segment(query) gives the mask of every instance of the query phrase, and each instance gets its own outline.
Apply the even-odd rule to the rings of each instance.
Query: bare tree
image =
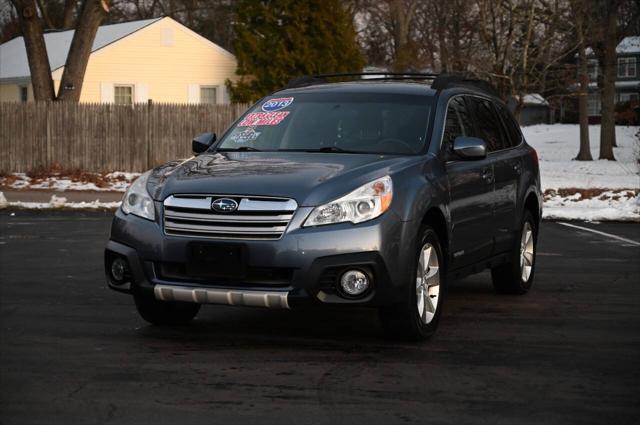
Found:
[[[589,21],[591,13],[588,8],[588,2],[581,0],[572,0],[571,5],[576,24],[576,35],[578,46],[578,69],[579,89],[578,98],[579,114],[580,136],[580,147],[578,155],[575,159],[581,161],[591,161],[592,157],[590,147],[588,113],[588,88],[589,84],[588,67],[586,52],[587,46],[585,40],[590,28]]]
[[[615,128],[615,83],[617,72],[617,46],[623,38],[638,28],[640,17],[640,4],[635,0],[590,0],[594,6],[593,23],[593,28],[590,39],[590,43],[602,71],[602,76],[598,80],[598,85],[601,92],[601,112],[600,159],[615,160],[613,149],[616,145]]]
[[[77,0],[66,0],[64,5],[63,14],[62,25],[62,29],[67,30],[73,28],[74,24],[74,19],[77,6]]]
[[[594,25],[594,35],[591,45],[597,59],[602,72],[598,79],[598,84],[601,94],[601,126],[599,159],[615,160],[613,149],[615,142],[615,92],[616,66],[616,48],[621,38],[617,35],[618,17],[618,11],[621,4],[621,0],[597,0],[597,6]]]
[[[231,24],[238,0],[113,0],[109,18],[113,22],[154,18],[168,16],[174,19],[205,37],[227,49],[232,50],[234,37],[233,28]]]
[[[74,20],[78,4],[78,0],[37,0],[37,3],[44,25],[46,29],[65,30],[72,29],[74,26]]]
[[[59,90],[58,96],[56,97],[43,34],[43,19],[49,21],[47,25],[53,25],[47,14],[43,1],[40,14],[35,0],[12,0],[18,14],[26,48],[35,100],[65,100],[78,101],[92,45],[98,28],[109,10],[109,0],[85,0],[83,4],[81,14],[67,57]],[[65,0],[63,26],[69,25],[73,18],[73,12],[76,6],[76,0]]]
[[[58,100],[64,100],[79,101],[85,73],[92,47],[98,28],[106,16],[109,10],[109,3],[105,0],[86,0],[83,5],[80,17],[72,41],[65,65],[58,93]]]
[[[418,7],[423,4],[425,0],[365,0],[357,1],[351,0],[351,9],[355,22],[355,26],[358,31],[361,44],[370,64],[384,65],[398,72],[414,71],[422,68],[422,61],[420,57],[420,51],[417,41],[419,32],[416,17]]]
[[[390,15],[391,31],[394,53],[393,70],[399,72],[415,69],[415,44],[410,37],[410,33],[411,25],[414,19],[417,5],[417,0],[388,0],[388,4]]]
[[[42,23],[38,14],[37,6],[34,0],[12,0],[17,12],[24,39],[31,76],[33,91],[35,100],[53,100],[55,97],[54,85],[51,77],[51,72],[44,39]]]
[[[525,95],[534,92],[544,95],[560,88],[563,83],[558,77],[562,67],[562,62],[575,50],[575,46],[566,44],[562,34],[574,26],[566,0],[506,0],[498,2],[487,0],[476,0],[478,11],[477,21],[478,35],[478,44],[474,49],[469,69],[493,81],[502,97],[513,96],[516,101],[514,115],[518,118],[524,106]]]

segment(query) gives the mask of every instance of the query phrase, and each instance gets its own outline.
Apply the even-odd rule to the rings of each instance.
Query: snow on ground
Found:
[[[526,141],[537,150],[540,161],[541,183],[545,198],[542,217],[549,219],[582,220],[631,220],[640,221],[640,126],[616,126],[617,147],[613,149],[616,161],[598,160],[600,125],[593,125],[589,127],[591,151],[594,161],[573,161],[579,150],[579,126],[571,124],[556,124],[554,125],[535,125],[522,128]]]
[[[68,202],[66,198],[52,195],[49,202],[22,202],[20,201],[8,202],[2,192],[0,192],[0,209],[9,208],[9,207],[25,209],[72,209],[95,210],[114,210],[120,206],[121,202],[102,202],[97,200],[93,201],[79,202]]]
[[[638,126],[616,126],[616,135],[618,147],[614,149],[614,155],[617,161],[597,160],[599,153],[600,125],[593,125],[589,127],[591,152],[595,161],[573,161],[579,150],[579,126],[571,124],[556,124],[552,125],[538,125],[523,127],[522,130],[528,143],[536,149],[540,160],[541,182],[543,191],[547,189],[574,188],[640,189],[640,165],[637,161],[640,157],[640,140],[637,135],[640,130]]]
[[[138,177],[141,173],[115,172],[105,174],[95,173],[81,173],[74,175],[67,175],[64,173],[54,173],[50,176],[43,177],[39,176],[35,177],[31,177],[25,173],[15,173],[5,176],[0,176],[0,188],[13,189],[19,190],[22,189],[35,189],[61,191],[109,191],[124,192],[134,179]]]
[[[552,196],[546,195],[543,208],[543,219],[566,220],[605,221],[640,221],[640,197],[637,192],[627,191],[605,191],[599,195],[589,198],[583,199],[580,193],[564,197],[558,195]]]

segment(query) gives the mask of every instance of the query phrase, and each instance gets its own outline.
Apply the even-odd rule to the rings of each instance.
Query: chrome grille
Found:
[[[191,236],[222,239],[263,239],[267,240],[280,239],[297,208],[297,203],[291,199],[244,196],[214,195],[172,195],[164,200],[164,230],[166,235],[181,236]],[[214,212],[211,207],[212,202],[220,198],[230,198],[237,202],[238,206],[237,210],[227,213]]]

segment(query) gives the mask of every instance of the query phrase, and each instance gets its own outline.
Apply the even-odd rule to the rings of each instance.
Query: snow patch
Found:
[[[583,199],[580,193],[576,193],[572,195],[563,197],[558,195],[546,196],[543,205],[543,219],[568,220],[601,221],[640,221],[640,195],[627,191],[607,191],[593,198]]]
[[[640,140],[638,136],[640,126],[616,126],[616,135],[618,147],[614,148],[614,155],[617,161],[597,160],[599,153],[600,125],[593,125],[589,127],[591,153],[595,161],[573,161],[579,150],[579,126],[575,124],[555,124],[553,125],[534,125],[521,128],[528,143],[537,150],[540,161],[541,184],[544,192],[548,189],[578,188],[627,189],[635,189],[640,188],[640,165],[637,161],[640,157]]]
[[[23,190],[27,189],[63,191],[89,191],[108,192],[106,191],[124,192],[128,187],[141,173],[123,172],[118,171],[106,174],[92,173],[84,173],[78,176],[70,176],[54,173],[50,176],[34,178],[30,177],[25,173],[13,173],[0,178],[0,188]]]
[[[49,202],[23,202],[19,201],[13,202],[8,202],[1,191],[0,193],[0,209],[10,208],[31,209],[70,209],[93,210],[115,210],[120,206],[121,202],[102,202],[98,200],[86,202],[68,202],[66,198],[53,195],[52,196]]]

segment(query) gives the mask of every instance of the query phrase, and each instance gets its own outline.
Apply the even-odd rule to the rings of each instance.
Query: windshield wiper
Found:
[[[220,152],[239,151],[246,151],[259,152],[262,150],[253,147],[247,146],[243,146],[236,148],[232,149],[228,148],[220,148],[216,150]]]
[[[336,146],[326,146],[316,149],[281,149],[278,151],[291,151],[296,152],[327,153],[361,153],[361,152],[343,149]]]

